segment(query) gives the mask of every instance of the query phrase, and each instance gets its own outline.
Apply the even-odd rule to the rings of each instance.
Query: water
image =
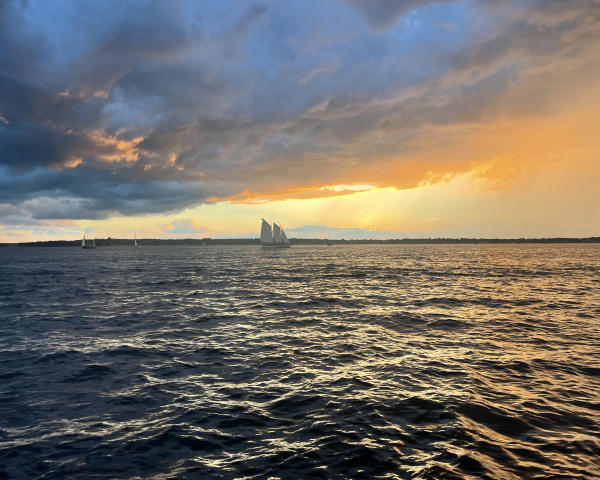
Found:
[[[283,251],[263,251],[257,247],[230,247],[64,248],[0,248],[0,479],[304,479],[308,478],[423,479],[563,479],[600,477],[600,254],[600,245],[534,245],[372,246],[296,247]]]

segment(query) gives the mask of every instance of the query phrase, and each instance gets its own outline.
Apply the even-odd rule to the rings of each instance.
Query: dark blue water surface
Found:
[[[600,245],[540,245],[366,246],[307,246],[269,252],[250,246],[107,248],[0,248],[0,479],[304,479],[308,478],[421,479],[600,479]]]

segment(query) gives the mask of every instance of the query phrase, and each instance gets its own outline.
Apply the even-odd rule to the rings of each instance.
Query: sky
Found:
[[[345,0],[251,1],[1,0],[0,5],[0,242],[10,243],[81,238],[85,229],[98,238],[186,238],[259,237],[260,218],[279,222],[290,236],[345,238],[472,237],[600,237],[600,0]]]

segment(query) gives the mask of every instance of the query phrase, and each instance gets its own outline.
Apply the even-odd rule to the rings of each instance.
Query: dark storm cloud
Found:
[[[9,71],[22,76],[34,73],[38,64],[47,54],[45,36],[41,33],[24,29],[23,25],[27,22],[26,2],[4,1],[0,3],[0,44],[4,48],[0,48],[0,66],[3,71]]]
[[[39,86],[30,83],[18,77],[8,76],[10,72],[0,70],[0,127],[9,128],[16,126],[39,125],[46,129],[51,128],[59,129],[66,132],[76,129],[94,129],[102,127],[102,110],[105,105],[105,100],[97,97],[88,98],[84,100],[80,97],[64,95],[51,87],[43,85]]]
[[[66,60],[69,64],[69,74],[77,82],[69,87],[84,93],[95,92],[108,92],[116,82],[133,70],[142,67],[149,61],[162,61],[169,62],[185,54],[189,48],[202,41],[202,35],[195,23],[187,21],[181,2],[156,1],[152,2],[72,2],[70,18],[65,20],[80,23],[82,39],[84,52]],[[61,39],[56,42],[59,47],[68,48],[66,42]],[[60,57],[65,52],[55,52],[56,57]]]
[[[69,158],[77,151],[85,150],[85,146],[92,145],[84,138],[72,135],[66,135],[62,132],[36,125],[24,125],[0,129],[0,144],[3,150],[1,163],[13,170],[22,170],[37,166],[48,167],[59,165]]]
[[[225,183],[216,182],[209,184],[198,182],[187,183],[163,178],[146,179],[139,182],[131,170],[119,176],[111,171],[79,166],[66,172],[38,169],[19,175],[2,175],[0,182],[0,204],[15,201],[22,208],[30,212],[33,219],[97,219],[108,218],[116,214],[130,215],[178,210],[196,204],[198,198],[208,198],[222,191],[234,190]]]
[[[572,81],[571,97],[586,89],[585,82],[600,71],[594,53],[599,44],[597,3],[593,1],[549,2],[518,0],[479,2],[418,0],[396,1],[358,0],[248,3],[167,1],[136,2],[54,1],[0,1],[0,207],[0,215],[16,219],[15,212],[33,219],[106,218],[112,216],[174,211],[205,202],[315,189],[335,183],[368,182],[380,186],[411,187],[435,175],[463,171],[472,159],[464,158],[460,166],[455,154],[426,155],[431,145],[449,145],[470,126],[551,108],[565,90],[561,85]],[[422,167],[413,157],[430,159]]]

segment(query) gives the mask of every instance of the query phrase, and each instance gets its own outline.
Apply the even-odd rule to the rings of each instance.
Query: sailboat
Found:
[[[135,247],[139,247],[141,246],[137,244],[136,230],[135,232],[134,230],[134,245]]]
[[[280,225],[273,223],[272,225],[263,219],[262,218],[261,231],[261,242],[263,248],[290,248],[290,243],[283,229]]]
[[[95,243],[94,239],[91,240],[86,238],[87,234],[87,230],[86,228],[82,241],[82,248],[87,249],[91,249],[95,248]]]

